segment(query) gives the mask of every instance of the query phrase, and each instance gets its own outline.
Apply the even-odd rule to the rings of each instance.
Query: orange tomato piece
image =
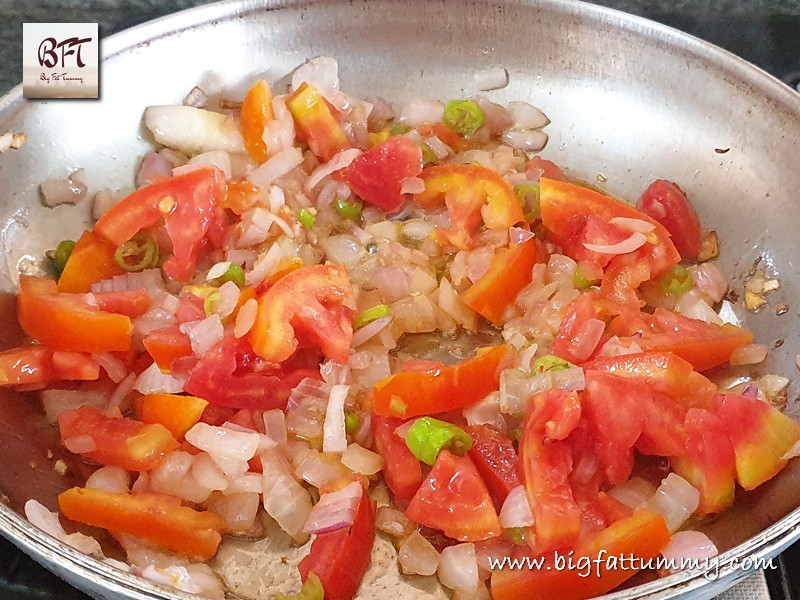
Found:
[[[191,342],[187,335],[181,332],[178,325],[163,328],[152,331],[146,335],[143,341],[143,345],[160,369],[165,372],[169,372],[174,361],[181,357],[188,356],[192,354]]]
[[[269,84],[263,80],[258,80],[246,95],[241,108],[241,117],[242,131],[245,145],[248,152],[255,161],[262,163],[267,160],[269,151],[262,138],[266,124],[273,120],[272,99],[272,94]]]
[[[479,349],[474,357],[451,366],[436,367],[425,371],[402,371],[378,382],[373,387],[373,411],[380,416],[407,418],[444,412],[465,407],[482,399],[489,393],[498,389],[499,383],[498,367],[508,352],[508,346],[503,345]]]
[[[92,283],[119,275],[125,272],[117,263],[115,259],[116,247],[91,231],[85,231],[76,244],[59,278],[57,286],[59,292],[83,293],[90,292]]]
[[[447,207],[451,222],[450,230],[436,230],[436,237],[438,241],[451,244],[459,249],[468,250],[472,244],[472,238],[482,223],[489,229],[504,229],[525,221],[522,208],[511,186],[497,172],[484,167],[472,165],[435,165],[424,169],[419,177],[425,181],[425,191],[414,196],[415,201],[425,209],[443,204]]]
[[[227,182],[227,188],[226,193],[220,204],[221,208],[225,208],[229,209],[236,214],[240,215],[253,206],[261,190],[260,188],[245,180],[235,180]]]
[[[532,269],[537,259],[536,244],[532,239],[523,243],[513,245],[509,248],[498,251],[495,255],[486,274],[462,294],[461,298],[465,304],[483,316],[497,326],[501,326],[503,322],[503,315],[507,306],[512,303],[521,290],[530,283],[532,276]]]
[[[150,424],[161,424],[178,440],[182,439],[188,430],[198,422],[209,403],[205,400],[194,396],[160,393],[144,395],[137,405],[137,413],[142,422]]]
[[[327,161],[340,151],[351,147],[348,139],[319,90],[304,82],[287,100],[286,105],[294,120],[298,133],[308,144],[309,148],[313,154],[323,161]]]
[[[0,386],[23,385],[45,383],[51,379],[53,370],[52,359],[52,351],[46,347],[35,345],[28,345],[0,352]]]
[[[58,293],[55,281],[49,279],[22,275],[20,279],[20,291],[18,299],[18,316],[21,327],[28,335],[51,349],[92,353],[129,350],[131,346],[132,326],[130,318],[124,315],[105,312],[87,306],[79,296]]]
[[[183,506],[174,498],[153,494],[137,495],[114,493],[96,489],[74,487],[58,495],[59,505],[62,513],[71,520],[118,533],[125,533],[139,537],[161,547],[191,558],[207,561],[215,555],[221,540],[220,532],[224,529],[223,519],[214,513],[196,510]]]

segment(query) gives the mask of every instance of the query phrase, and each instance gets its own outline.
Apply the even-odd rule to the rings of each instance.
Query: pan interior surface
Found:
[[[36,189],[41,181],[85,168],[90,195],[100,189],[132,190],[136,165],[151,144],[140,123],[147,105],[178,104],[195,84],[211,96],[240,100],[252,81],[260,77],[281,86],[294,68],[311,57],[326,55],[338,58],[343,90],[363,98],[378,95],[398,104],[412,97],[448,99],[476,94],[473,75],[480,70],[500,66],[509,71],[509,86],[485,94],[495,102],[525,100],[541,108],[553,122],[545,129],[551,139],[542,156],[564,166],[570,176],[594,183],[620,198],[632,200],[656,177],[678,182],[696,204],[703,225],[715,229],[721,241],[720,270],[731,276],[731,286],[741,293],[746,273],[757,258],[781,283],[768,308],[753,316],[738,304],[734,310],[761,343],[782,344],[761,370],[790,377],[788,413],[799,417],[795,359],[800,351],[800,336],[791,326],[800,314],[800,267],[795,250],[796,225],[800,222],[800,96],[734,56],[668,28],[599,7],[559,1],[494,2],[480,0],[284,2],[228,1],[180,13],[104,39],[100,101],[23,101],[19,87],[0,104],[0,129],[29,134],[22,149],[0,156],[0,218],[4,259],[0,279],[3,348],[22,340],[15,321],[13,296],[19,273],[40,273],[44,251],[90,227],[89,206],[43,208]],[[44,564],[97,597],[134,598],[187,597],[103,567],[35,533],[15,515],[31,496],[53,509],[56,493],[77,481],[54,474],[47,450],[57,451],[57,435],[44,422],[35,396],[4,392],[0,407],[0,488],[7,505],[0,505],[0,521],[9,537]],[[736,506],[717,519],[700,525],[728,556],[773,554],[789,543],[800,520],[800,467],[793,463],[777,478],[752,493],[738,493]],[[238,597],[265,598],[297,590],[296,564],[304,554],[277,535],[261,542],[228,542],[214,564]],[[393,547],[385,539],[379,543],[359,597],[446,598],[432,578],[411,581],[398,575]],[[620,597],[677,597],[691,593],[709,598],[746,573],[729,571],[718,582],[685,573],[615,594]],[[777,317],[772,307],[786,304],[789,311]]]

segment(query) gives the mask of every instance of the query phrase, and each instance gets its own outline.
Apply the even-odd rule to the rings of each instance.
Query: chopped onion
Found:
[[[226,491],[229,485],[227,478],[215,460],[207,453],[203,452],[195,456],[195,458],[190,468],[190,471],[195,480],[202,486],[210,490],[221,491]]]
[[[505,433],[508,429],[504,418],[500,411],[499,396],[499,392],[492,392],[480,401],[468,407],[463,410],[463,415],[468,425],[472,426],[479,425],[491,425],[500,431]]]
[[[222,424],[223,428],[228,429],[232,431],[244,433],[252,433],[255,431],[259,437],[259,442],[257,450],[257,454],[269,449],[275,448],[278,444],[271,438],[267,435],[254,430],[254,429],[240,425],[231,421],[227,421]]]
[[[79,169],[71,173],[66,179],[52,179],[46,180],[40,184],[40,190],[45,206],[52,207],[63,204],[75,204],[86,197],[87,189],[84,177],[84,169]]]
[[[404,540],[398,551],[398,559],[403,574],[408,575],[417,575],[430,576],[436,573],[439,565],[440,554],[427,539],[417,531],[413,531],[411,535]]]
[[[260,492],[240,492],[238,493],[211,497],[208,503],[210,510],[219,515],[225,520],[225,527],[227,531],[238,533],[250,533],[256,525],[256,519],[260,502]]]
[[[524,101],[513,101],[508,103],[507,108],[512,120],[512,128],[516,130],[539,129],[547,125],[551,122],[544,113],[538,108]]]
[[[105,409],[107,402],[106,389],[67,389],[49,388],[42,390],[41,395],[43,405],[46,417],[48,423],[52,424],[56,423],[61,415],[66,412],[87,405],[100,409]]]
[[[475,96],[470,99],[477,103],[484,113],[484,123],[481,129],[487,132],[491,136],[498,135],[510,128],[512,122],[510,115],[504,106],[490,101],[485,96]],[[502,155],[503,151],[499,149],[485,154],[491,159],[484,166],[490,167],[501,173],[507,170],[506,166],[496,159]],[[482,150],[474,150],[475,153],[482,153]],[[478,158],[479,163],[483,162]]]
[[[179,150],[188,156],[216,150],[242,154],[246,152],[238,119],[219,113],[189,106],[150,106],[145,109],[143,118],[145,126],[150,130],[158,143]]]
[[[634,510],[646,504],[649,499],[652,498],[656,491],[656,486],[641,477],[634,477],[629,480],[617,486],[609,491],[608,495],[614,498]]]
[[[535,234],[531,231],[527,229],[523,229],[518,227],[513,227],[509,229],[509,237],[512,244],[520,244],[529,240],[535,238]]]
[[[133,388],[137,378],[136,372],[131,372],[120,382],[111,395],[108,400],[107,408],[116,408],[120,407],[125,399]]]
[[[94,538],[78,532],[68,535],[59,521],[58,513],[50,512],[44,505],[33,499],[26,501],[24,508],[25,516],[31,524],[65,544],[84,554],[98,558],[103,558],[103,553],[100,545]]]
[[[63,440],[64,446],[71,452],[75,454],[80,454],[89,453],[97,450],[97,444],[94,438],[88,434],[82,434],[70,437]]]
[[[220,150],[215,150],[202,153],[195,156],[190,159],[187,164],[191,166],[201,167],[210,166],[218,168],[224,175],[226,180],[231,178],[232,172],[231,158],[227,152]]]
[[[789,383],[789,379],[785,377],[774,374],[768,374],[759,378],[757,382],[758,388],[764,395],[767,401],[774,404],[779,404],[785,401],[784,393]]]
[[[138,376],[133,387],[142,394],[163,393],[180,393],[183,389],[183,383],[171,375],[163,373],[159,368],[157,364],[153,363]]]
[[[406,297],[411,293],[412,274],[405,268],[400,266],[388,266],[372,270],[369,274],[370,281],[377,287],[382,299],[386,303],[391,303]]]
[[[387,315],[372,322],[359,329],[353,334],[352,347],[356,348],[377,335],[392,323],[393,319],[393,315]]]
[[[252,297],[244,303],[237,314],[234,326],[234,335],[236,338],[240,338],[246,335],[254,325],[258,310],[258,301]]]
[[[509,414],[524,413],[529,399],[534,395],[549,388],[564,389],[570,391],[580,391],[585,389],[586,384],[583,370],[579,367],[575,367],[558,371],[549,371],[533,374],[517,369],[507,369],[501,373],[500,382],[500,404],[502,412]]]
[[[110,188],[103,188],[97,192],[94,196],[92,211],[92,215],[95,220],[97,220],[121,200],[121,197],[115,197]]]
[[[289,464],[278,449],[266,451],[261,457],[262,469],[263,503],[266,511],[278,524],[284,531],[296,539],[303,538],[303,527],[312,508],[311,498],[308,491],[297,482],[292,475]]]
[[[181,332],[188,336],[190,340],[193,353],[199,356],[204,355],[220,341],[222,340],[224,334],[224,330],[219,314],[214,314],[202,320],[183,323],[179,326]]]
[[[327,162],[320,165],[313,171],[304,184],[304,188],[309,191],[316,187],[325,177],[350,165],[362,152],[357,148],[351,148],[340,151],[336,154]]]
[[[479,578],[477,561],[474,543],[462,543],[442,549],[439,565],[437,571],[440,582],[445,586],[453,590],[469,593],[477,592],[480,583]]]
[[[313,486],[319,488],[349,475],[349,471],[342,465],[338,456],[333,454],[326,454],[306,447],[299,450],[293,458],[294,470],[295,475]]]
[[[135,184],[137,188],[143,187],[172,176],[172,166],[165,156],[157,152],[150,152],[146,154],[136,175]]]
[[[193,426],[185,435],[185,440],[194,446],[209,453],[213,457],[219,457],[243,461],[247,461],[254,457],[261,441],[258,432],[243,432],[224,427],[214,426],[200,422]]]
[[[111,380],[115,383],[118,383],[124,379],[127,375],[128,371],[123,362],[118,358],[110,353],[96,353],[91,355],[106,373]]]
[[[105,466],[100,468],[90,475],[86,481],[85,487],[115,493],[128,493],[130,490],[130,473],[121,467]]]
[[[272,409],[264,412],[262,416],[264,426],[265,434],[279,446],[285,445],[287,441],[287,434],[285,414],[281,409]]]
[[[377,511],[375,523],[376,529],[396,538],[404,538],[416,529],[415,525],[407,518],[403,512],[389,506],[380,506]]]
[[[296,69],[292,76],[292,90],[296,90],[304,82],[317,88],[324,98],[339,111],[345,110],[349,103],[346,95],[339,91],[338,62],[334,57],[314,57]]]
[[[363,495],[363,485],[359,482],[355,481],[337,491],[322,494],[319,501],[311,510],[302,531],[315,534],[320,534],[338,530],[353,524],[357,507]]]
[[[583,245],[586,249],[597,253],[615,255],[624,254],[632,252],[643,246],[647,241],[647,237],[642,233],[637,231],[633,233],[626,239],[614,244],[592,244],[584,242]]]
[[[410,100],[403,106],[399,117],[399,121],[413,128],[418,127],[426,123],[434,123],[441,122],[443,116],[444,106],[441,102],[425,99],[414,98]]]
[[[605,322],[599,319],[590,319],[580,324],[577,332],[573,334],[572,340],[570,342],[570,352],[580,361],[586,360],[592,355],[601,339],[605,329]]]
[[[294,121],[286,105],[284,96],[275,96],[272,101],[273,119],[265,124],[262,139],[271,153],[276,154],[286,149],[293,147],[295,135]]]
[[[331,389],[325,415],[325,419],[323,429],[323,451],[327,453],[343,453],[347,448],[345,424],[344,406],[349,390],[349,386],[341,385],[334,385]]]
[[[443,277],[440,282],[436,299],[438,306],[458,324],[468,331],[476,329],[478,320],[477,313],[465,304],[446,277]]]
[[[363,246],[354,236],[347,234],[328,236],[320,241],[321,247],[329,261],[344,265],[349,270],[354,268],[360,263],[365,251]]]
[[[439,137],[434,135],[425,139],[424,142],[433,152],[437,158],[437,159],[442,160],[454,153],[453,149],[442,141]],[[417,191],[412,193],[418,193]]]
[[[690,291],[682,295],[677,302],[675,306],[675,311],[689,318],[719,325],[722,325],[722,320],[719,316],[694,290]]]
[[[663,558],[671,562],[670,572],[676,572],[691,567],[699,562],[713,558],[719,554],[717,547],[704,533],[697,531],[681,531],[673,534],[669,543],[662,553]]]
[[[474,82],[478,90],[485,91],[503,88],[507,86],[509,81],[509,75],[505,68],[499,66],[486,69],[476,72],[473,76]]]
[[[538,130],[510,130],[503,133],[502,138],[506,143],[514,148],[528,152],[533,152],[541,150],[545,147],[548,141],[548,135]]]
[[[132,273],[128,273],[96,282],[91,285],[91,293],[131,291],[141,289],[146,289],[152,298],[159,296],[164,292],[164,283],[160,269],[147,269],[140,272]]]
[[[418,177],[407,177],[402,180],[400,192],[402,194],[418,194],[424,192],[425,188],[425,181]]]
[[[365,448],[357,444],[350,444],[342,455],[342,464],[355,473],[370,476],[377,474],[383,468],[383,461],[380,455]]]
[[[662,515],[665,520],[670,531],[675,532],[684,524],[699,506],[700,492],[684,479],[674,473],[670,473],[662,482],[648,503],[648,508]]]
[[[530,527],[535,523],[528,499],[527,492],[524,486],[520,485],[512,489],[509,493],[501,509],[499,516],[500,526],[506,529],[524,527]]]
[[[303,163],[303,157],[302,152],[298,149],[293,147],[281,151],[270,158],[264,163],[252,171],[247,176],[247,180],[256,186],[267,189],[276,179],[285,175]]]
[[[641,219],[625,217],[612,217],[609,222],[627,231],[633,232],[648,233],[655,229],[655,225]]]
[[[202,89],[195,85],[184,98],[182,104],[186,106],[191,106],[197,108],[204,108],[208,101],[208,97]]]
[[[715,304],[721,301],[727,289],[727,282],[724,276],[713,262],[705,262],[701,264],[692,266],[688,269],[692,276],[695,286],[705,300],[711,304]]]
[[[732,354],[730,360],[730,365],[748,365],[761,363],[765,360],[768,352],[768,347],[764,344],[752,344],[736,349]]]

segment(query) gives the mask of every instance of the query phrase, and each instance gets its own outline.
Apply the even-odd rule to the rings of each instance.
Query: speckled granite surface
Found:
[[[706,39],[733,51],[780,76],[791,71],[800,71],[800,0],[595,0],[600,4],[654,19]],[[162,15],[209,2],[209,0],[42,0],[35,2],[28,0],[0,0],[0,94],[21,81],[21,39],[23,22],[99,22],[101,35],[107,35]]]

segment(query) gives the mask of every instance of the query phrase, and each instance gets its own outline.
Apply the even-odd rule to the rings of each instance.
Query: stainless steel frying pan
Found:
[[[495,100],[525,99],[543,108],[552,120],[545,156],[567,167],[572,176],[601,183],[610,192],[633,200],[654,177],[676,180],[696,202],[703,223],[716,229],[723,241],[720,265],[727,273],[744,273],[758,256],[783,283],[770,302],[790,306],[782,317],[769,308],[754,316],[738,311],[765,344],[785,340],[765,370],[796,378],[795,357],[800,349],[800,332],[796,331],[800,285],[796,238],[800,212],[800,96],[735,56],[666,27],[596,6],[553,0],[355,0],[312,3],[304,0],[239,0],[203,7],[155,21],[104,40],[100,102],[25,102],[18,87],[0,102],[0,130],[24,131],[30,136],[21,150],[0,155],[0,237],[4,258],[0,272],[0,348],[19,342],[21,335],[14,322],[13,294],[19,273],[39,270],[43,253],[64,238],[76,236],[88,223],[88,208],[46,209],[39,204],[37,183],[85,166],[90,189],[131,187],[135,165],[149,145],[139,124],[143,108],[150,104],[178,103],[195,84],[212,94],[238,99],[256,76],[278,82],[306,58],[329,54],[339,58],[344,89],[363,96],[378,94],[398,102],[411,96],[453,98],[471,90],[473,72],[491,66],[504,66],[510,74],[509,87],[489,94]],[[80,479],[79,467],[63,478],[52,471],[52,462],[61,456],[53,430],[44,423],[35,397],[5,392],[0,401],[0,531],[15,544],[74,585],[101,599],[188,598],[185,594],[161,588],[80,555],[31,527],[17,514],[26,499],[33,496],[53,508],[56,493]],[[774,556],[800,535],[800,463],[795,462],[773,481],[751,494],[738,493],[736,505],[718,520],[700,525],[725,552],[723,560]],[[267,542],[229,542],[214,564],[236,595],[264,599],[295,587],[297,553],[279,538]],[[612,598],[710,598],[747,574],[745,570],[723,567],[714,581],[699,574],[682,573],[613,594]],[[433,580],[405,580],[398,575],[390,543],[381,541],[359,597],[446,598]],[[798,415],[798,384],[790,385],[788,412]]]

